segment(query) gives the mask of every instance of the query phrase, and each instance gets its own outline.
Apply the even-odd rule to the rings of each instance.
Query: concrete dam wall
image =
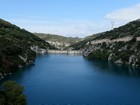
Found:
[[[47,52],[51,54],[82,54],[82,51],[80,50],[48,50]]]

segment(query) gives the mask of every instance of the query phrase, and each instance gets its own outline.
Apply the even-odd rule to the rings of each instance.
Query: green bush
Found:
[[[108,57],[110,53],[106,50],[104,49],[105,50],[100,51],[102,50],[97,50],[92,52],[92,53],[89,54],[88,58],[91,59],[93,58],[106,60]]]
[[[26,97],[23,93],[23,86],[18,85],[16,82],[12,81],[7,81],[3,83],[2,86],[2,90],[0,92],[0,105],[26,105]]]

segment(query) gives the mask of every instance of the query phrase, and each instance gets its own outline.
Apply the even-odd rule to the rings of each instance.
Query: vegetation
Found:
[[[88,58],[90,59],[94,59],[92,58],[97,59],[107,60],[108,57],[110,53],[106,50],[104,49],[105,50],[100,51],[102,50],[97,50],[89,54]]]
[[[26,105],[26,97],[23,93],[23,87],[17,84],[16,82],[12,81],[7,81],[3,83],[1,87],[0,94],[0,105]]]
[[[129,36],[134,37],[140,36],[140,20],[135,20],[137,21],[133,21],[125,25],[118,28],[116,28],[113,30],[105,32],[101,34],[97,37],[95,38],[98,39],[105,39],[103,38],[113,39],[118,38],[125,37]]]
[[[95,59],[96,58],[101,59],[105,59],[113,62],[126,64],[134,66],[140,66],[140,41],[136,39],[138,38],[136,37],[140,37],[140,20],[136,20],[118,28],[116,28],[113,30],[102,33],[101,33],[97,35],[93,38],[93,36],[89,37],[92,39],[90,40],[83,40],[83,42],[76,43],[79,45],[74,44],[77,46],[73,46],[74,48],[79,49],[83,48],[85,53],[85,55],[87,51],[88,53],[87,57],[91,59]],[[123,38],[125,37],[129,37],[133,38],[129,41],[124,42],[126,41],[106,42],[104,42],[96,44],[90,44],[91,41],[106,39],[110,39],[110,41],[113,39]],[[78,45],[82,47],[77,47]],[[83,43],[84,41],[84,45]]]
[[[93,35],[86,37],[81,41],[75,43],[69,46],[68,48],[73,48],[75,50],[79,50],[84,48],[86,44],[87,43],[92,41],[92,39],[93,41],[95,37],[96,38],[99,34],[95,35]]]
[[[85,39],[79,42],[75,43],[69,47],[73,47],[75,49],[83,49],[86,44],[87,43],[95,40],[108,39],[112,40],[118,38],[126,37],[130,36],[131,37],[135,37],[133,38],[140,36],[140,18],[139,20],[133,21],[125,25],[118,28],[113,29],[113,30],[100,33],[89,36],[85,38],[83,38]]]
[[[34,33],[34,34],[44,40],[55,42],[61,42],[73,44],[82,40],[82,38],[74,37],[67,37],[59,35],[49,34],[38,33]]]
[[[52,45],[55,46],[56,49],[62,49],[60,50],[65,49],[69,48],[69,46],[82,40],[82,38],[74,37],[67,37],[59,35],[49,34],[38,33],[34,33],[34,34],[47,42]]]
[[[19,67],[19,66],[23,66],[31,63],[34,62],[36,55],[36,53],[29,48],[33,45],[38,46],[41,48],[47,49],[48,48],[52,48],[52,46],[48,43],[47,43],[43,40],[31,33],[12,24],[8,22],[1,19],[0,20],[0,66],[0,73],[2,73],[2,74],[16,71]],[[26,62],[18,56],[21,56],[26,59],[27,59]]]

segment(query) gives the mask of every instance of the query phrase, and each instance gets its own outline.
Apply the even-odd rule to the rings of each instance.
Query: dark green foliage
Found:
[[[26,63],[29,63],[34,61],[36,56],[35,52],[33,52],[30,48],[30,46],[35,45],[45,49],[48,48],[52,48],[52,46],[51,46],[43,40],[31,33],[14,25],[1,19],[0,20],[0,73],[2,73],[13,72],[17,70],[19,65],[23,66],[27,64]],[[27,56],[27,61],[25,62],[24,61],[20,59],[19,55],[24,57],[26,58]]]
[[[28,46],[32,44],[37,45],[44,48],[47,46],[48,47],[50,47],[50,45],[41,39],[29,32],[23,29],[21,29],[10,23],[4,21],[4,22],[1,20],[0,23],[0,27],[1,25],[0,30],[0,37],[4,36],[3,37],[3,39],[0,39],[4,41],[6,40],[7,43],[7,40],[10,44],[23,45],[24,43],[24,46]],[[5,24],[7,25],[3,24],[3,23],[7,23]]]
[[[126,63],[126,62],[130,62],[129,61],[130,54],[131,56],[134,52],[135,51],[127,50],[124,52],[120,53],[120,57],[122,60],[122,61]]]
[[[8,46],[2,50],[2,53],[5,55],[9,56],[10,55],[14,55],[12,56],[18,55],[22,53],[22,48],[18,47],[19,46],[10,45]]]
[[[118,52],[118,50],[126,45],[124,42],[116,42],[114,46],[113,45],[114,49],[113,51],[114,53]]]
[[[97,50],[89,54],[88,58],[91,59],[93,58],[106,60],[108,57],[110,53],[106,50],[104,49],[105,50],[100,51],[102,50]]]
[[[134,55],[134,51],[132,50],[127,50],[123,51],[120,51],[122,52],[117,51],[116,50],[115,55],[116,56],[112,57],[112,61],[115,61],[121,59],[124,63],[129,62],[129,58],[133,53]]]
[[[106,48],[107,46],[105,42],[103,42],[101,46],[101,48]]]
[[[121,60],[124,64],[128,64],[129,62],[129,60],[130,56],[134,55],[138,57],[138,59],[140,59],[138,53],[139,55],[138,51],[140,47],[140,42],[136,41],[136,38],[134,38],[130,41],[126,42],[115,42],[110,44],[105,43],[99,44],[94,45],[94,48],[98,47],[101,49],[96,50],[98,49],[93,50],[93,52],[89,54],[88,58],[92,59],[96,59],[95,58],[107,60],[110,54],[112,54],[110,61],[111,59],[111,61],[116,62],[117,60]],[[138,61],[135,63],[139,65],[139,62]],[[111,44],[112,44],[113,48],[110,48]]]
[[[139,51],[140,49],[140,42],[137,42],[137,45],[136,47]]]
[[[4,20],[0,19],[0,27],[3,28],[7,29],[8,28],[16,29],[20,29],[20,28],[14,25],[13,25],[10,23]]]
[[[128,42],[131,43],[135,43],[137,41],[136,37],[134,37]]]
[[[71,47],[75,49],[73,50],[78,50],[84,48],[84,47],[87,42],[88,41],[85,40],[75,43],[68,47],[68,48]]]
[[[0,105],[26,105],[26,97],[23,93],[23,87],[17,84],[16,82],[12,81],[7,81],[3,83],[2,86],[2,90],[0,92]]]
[[[72,47],[73,49],[78,50],[83,49],[85,47],[86,43],[89,43],[87,42],[91,43],[91,41],[95,39],[99,34],[90,36],[84,38],[84,40],[77,42],[69,46],[68,48]]]
[[[5,92],[1,91],[0,92],[0,105],[6,105],[6,100],[7,102],[6,98],[6,96]]]

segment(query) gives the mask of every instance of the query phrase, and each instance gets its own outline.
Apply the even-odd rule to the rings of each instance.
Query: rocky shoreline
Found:
[[[23,55],[19,55],[16,57],[22,61],[21,63],[16,66],[18,66],[17,69],[21,68],[34,64],[37,54],[43,54],[47,53],[47,49],[43,49],[38,46],[33,45],[33,46],[30,47],[30,49],[36,54],[31,58],[33,59],[30,59],[30,55],[28,54],[24,54],[24,57]],[[4,79],[5,76],[11,75],[13,75],[11,74],[15,72],[8,72],[6,73],[0,73],[0,80]]]
[[[91,59],[97,58],[101,59],[105,59],[109,61],[113,62],[117,64],[124,64],[129,65],[133,67],[140,67],[140,52],[139,48],[140,44],[140,41],[134,40],[133,39],[127,42],[125,42],[123,41],[110,43],[106,42],[94,44],[86,45],[84,49],[83,50],[83,56],[84,56]]]

